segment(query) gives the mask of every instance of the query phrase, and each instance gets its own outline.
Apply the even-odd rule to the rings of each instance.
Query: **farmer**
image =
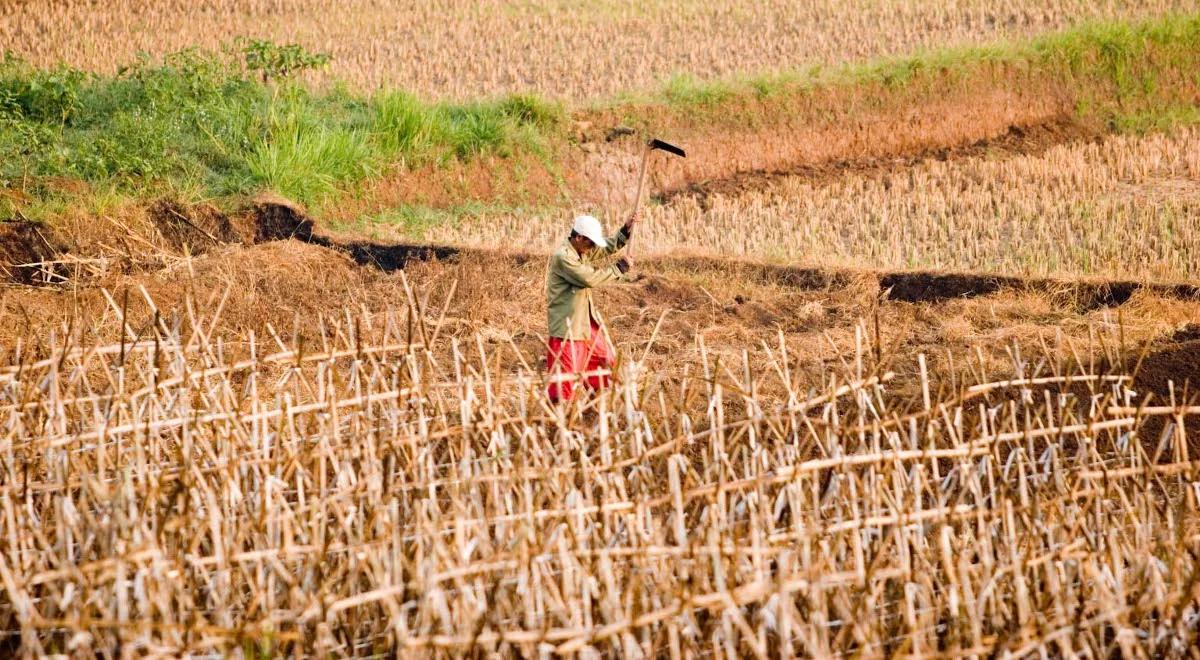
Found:
[[[606,338],[602,319],[592,302],[592,289],[611,282],[626,280],[632,266],[631,258],[624,256],[611,266],[599,267],[592,265],[596,260],[616,253],[627,243],[639,215],[635,212],[616,235],[605,239],[601,222],[588,214],[575,217],[570,235],[550,258],[547,279],[548,331],[549,338],[546,364],[549,382],[548,392],[551,402],[557,402],[571,399],[578,378],[582,375],[588,387],[594,390],[608,386],[610,380],[608,374],[594,372],[610,369],[613,361],[613,350]]]

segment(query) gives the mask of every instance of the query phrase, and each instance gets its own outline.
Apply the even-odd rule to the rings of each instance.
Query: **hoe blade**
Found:
[[[650,149],[656,149],[665,151],[681,157],[686,157],[686,153],[682,148],[660,140],[658,139],[651,139],[648,145]]]

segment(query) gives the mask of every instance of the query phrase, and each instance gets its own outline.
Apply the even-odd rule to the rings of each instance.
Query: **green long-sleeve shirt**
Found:
[[[591,321],[601,324],[602,320],[593,305],[591,289],[616,281],[620,281],[626,278],[615,265],[599,268],[592,265],[595,261],[616,253],[626,244],[628,237],[622,230],[608,239],[606,248],[596,248],[585,258],[581,258],[569,241],[565,240],[550,258],[546,286],[549,336],[572,340],[581,340],[589,338]]]

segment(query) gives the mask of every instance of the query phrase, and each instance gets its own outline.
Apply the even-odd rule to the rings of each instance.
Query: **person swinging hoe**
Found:
[[[628,251],[610,267],[596,268],[593,263],[618,252],[627,246],[639,217],[651,154],[657,151],[686,158],[685,150],[656,138],[644,143],[633,212],[626,223],[616,235],[606,239],[600,221],[591,215],[576,216],[569,237],[550,258],[547,279],[548,341],[546,361],[549,399],[554,403],[570,400],[580,378],[593,391],[609,386],[614,351],[607,339],[602,320],[592,301],[592,289],[612,282],[629,281],[633,263]]]
[[[570,235],[550,257],[546,284],[549,338],[546,359],[549,399],[554,403],[571,399],[580,379],[592,390],[609,387],[615,351],[607,340],[602,317],[595,308],[592,297],[592,289],[614,282],[631,280],[632,259],[626,254],[610,266],[599,268],[592,264],[620,251],[628,242],[640,214],[635,211],[616,235],[606,238],[599,220],[589,214],[575,217]]]

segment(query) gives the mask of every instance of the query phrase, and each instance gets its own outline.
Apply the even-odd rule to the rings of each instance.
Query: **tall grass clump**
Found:
[[[251,181],[296,200],[310,201],[334,192],[339,183],[367,177],[378,172],[374,155],[368,147],[364,132],[338,127],[306,126],[294,117],[288,117],[271,127],[267,138],[256,141],[247,156],[246,163]]]
[[[549,146],[548,139],[566,119],[566,111],[562,106],[528,95],[511,95],[492,101],[461,104],[425,102],[406,92],[387,92],[376,96],[371,102],[374,111],[373,134],[383,155],[389,159],[415,163],[444,162],[449,159],[465,160],[488,153],[507,156],[521,150],[541,152]]]
[[[387,153],[412,158],[419,154],[429,153],[437,136],[436,132],[439,120],[433,108],[408,92],[388,92],[377,95],[373,101],[373,129],[380,148]]]
[[[265,187],[306,203],[329,195],[340,187],[381,173],[389,167],[465,160],[488,155],[510,156],[526,150],[543,151],[564,114],[562,108],[525,95],[469,104],[428,103],[403,92],[386,91],[373,95],[355,94],[338,85],[317,89],[295,80],[295,74],[328,63],[328,57],[293,47],[249,40],[215,53],[191,49],[156,59],[144,56],[109,76],[62,67],[41,71],[10,53],[0,62],[0,176],[7,185],[21,185],[28,193],[31,177],[62,177],[140,194],[164,188],[201,190],[213,196],[249,193]]]

